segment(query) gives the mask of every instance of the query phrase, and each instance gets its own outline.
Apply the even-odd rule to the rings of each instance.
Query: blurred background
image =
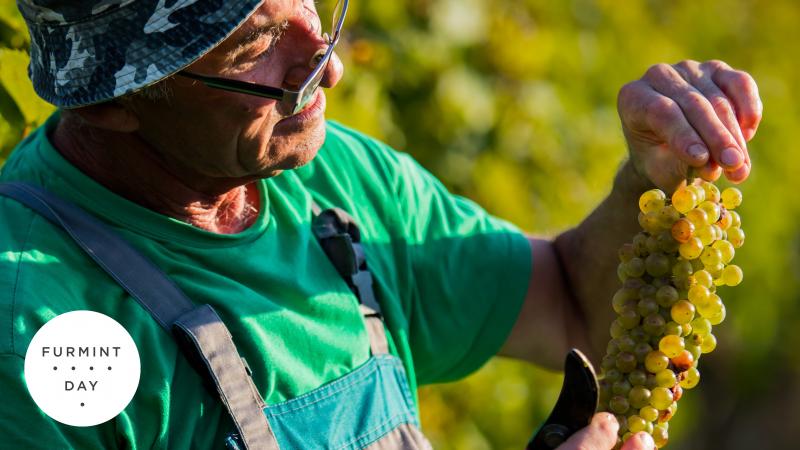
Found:
[[[653,63],[721,59],[752,74],[759,84],[765,108],[764,122],[750,146],[754,173],[741,188],[746,198],[741,210],[748,241],[735,258],[746,274],[742,286],[720,290],[729,310],[727,322],[715,329],[720,346],[701,361],[702,380],[699,388],[687,392],[670,427],[670,449],[796,449],[800,436],[800,304],[797,300],[800,260],[800,178],[796,172],[800,159],[792,133],[798,130],[798,105],[790,88],[799,82],[800,3],[792,0],[423,0],[353,1],[340,52],[348,70],[342,83],[330,93],[329,116],[412,154],[457,193],[474,199],[495,214],[538,234],[552,235],[577,223],[603,198],[626,151],[615,108],[617,92],[622,85],[641,76]],[[468,379],[452,384],[420,389],[423,426],[437,449],[521,449],[539,423],[546,418],[560,391],[561,377],[521,363],[496,358]],[[0,0],[0,159],[4,159],[16,143],[52,111],[36,98],[26,78],[28,36],[12,0]]]

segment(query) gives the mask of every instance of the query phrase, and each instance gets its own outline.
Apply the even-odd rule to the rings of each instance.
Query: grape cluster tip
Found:
[[[712,183],[699,180],[677,189],[670,197],[657,188],[643,193],[639,199],[639,221],[642,231],[619,249],[618,275],[623,286],[613,295],[612,304],[616,317],[610,328],[611,339],[601,365],[599,410],[614,413],[620,424],[617,448],[632,435],[643,430],[651,434],[657,447],[662,449],[668,442],[669,421],[674,415],[684,391],[696,387],[700,380],[698,362],[702,355],[712,352],[718,344],[712,330],[726,318],[726,308],[716,289],[721,286],[736,286],[742,282],[744,272],[731,261],[745,239],[740,216],[735,210],[742,202],[742,192],[732,187],[721,191]]]

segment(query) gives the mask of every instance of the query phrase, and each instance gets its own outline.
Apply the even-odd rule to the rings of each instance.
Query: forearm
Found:
[[[620,286],[616,271],[619,260],[617,254],[619,247],[630,240],[640,229],[637,219],[639,195],[646,190],[652,188],[652,184],[636,172],[630,162],[626,162],[617,174],[611,193],[579,226],[561,234],[554,240],[554,248],[559,258],[571,302],[576,310],[574,314],[583,326],[577,333],[585,333],[584,337],[576,337],[573,341],[590,343],[586,350],[593,361],[597,362],[603,354],[609,338],[608,330],[613,317],[610,301],[613,294]]]

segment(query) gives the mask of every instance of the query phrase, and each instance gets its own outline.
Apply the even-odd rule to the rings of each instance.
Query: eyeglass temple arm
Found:
[[[176,73],[178,75],[199,81],[209,86],[230,91],[260,96],[278,100],[283,100],[285,96],[286,91],[282,89],[238,80],[204,76],[184,71]]]

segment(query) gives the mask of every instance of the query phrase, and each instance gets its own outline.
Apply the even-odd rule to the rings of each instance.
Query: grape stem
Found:
[[[696,170],[695,168],[690,166],[687,171],[686,180],[686,185],[688,186],[692,185],[697,178],[696,174]]]

